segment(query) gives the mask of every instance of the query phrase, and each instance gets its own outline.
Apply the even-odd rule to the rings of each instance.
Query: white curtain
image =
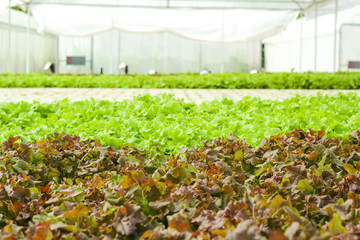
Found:
[[[99,34],[114,29],[131,32],[142,33],[170,32],[185,38],[202,41],[217,43],[225,42],[248,41],[259,40],[277,33],[286,27],[286,25],[296,18],[297,13],[293,11],[247,10],[236,9],[232,10],[175,9],[116,8],[55,5],[48,5],[35,5],[31,7],[31,11],[39,24],[45,27],[46,31],[59,35],[66,36],[87,36]]]

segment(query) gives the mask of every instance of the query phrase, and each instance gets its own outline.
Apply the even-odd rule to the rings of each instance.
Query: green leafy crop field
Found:
[[[318,95],[307,97],[298,96],[284,101],[266,100],[247,97],[237,102],[226,99],[219,101],[206,102],[200,105],[189,103],[176,99],[170,95],[155,96],[145,95],[136,97],[132,100],[117,102],[90,100],[75,102],[70,102],[66,100],[46,104],[21,102],[17,103],[0,103],[0,139],[5,140],[12,136],[19,136],[25,141],[38,140],[42,137],[51,135],[55,132],[66,132],[72,135],[78,135],[84,139],[95,139],[105,145],[117,147],[121,144],[145,148],[157,146],[159,151],[167,154],[175,153],[183,147],[200,146],[202,140],[228,136],[234,133],[240,138],[245,138],[249,144],[256,146],[264,138],[282,132],[286,132],[297,129],[303,129],[326,130],[328,137],[342,136],[360,128],[360,97],[355,94],[339,94],[334,96]]]
[[[335,74],[329,73],[260,73],[256,74],[242,73],[208,74],[209,75],[189,74],[182,74],[158,75],[154,76],[148,75],[129,75],[125,76],[107,75],[56,75],[34,74],[0,74],[0,88],[19,88],[42,87],[77,88],[182,88],[223,89],[360,89],[360,73],[356,72],[340,72]]]

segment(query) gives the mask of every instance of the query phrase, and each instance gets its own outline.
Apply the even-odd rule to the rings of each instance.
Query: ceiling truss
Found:
[[[303,11],[311,8],[318,4],[330,2],[334,0],[204,0],[132,0],[107,0],[99,1],[85,0],[81,1],[59,0],[10,0],[16,2],[21,1],[24,5],[55,4],[77,6],[107,7],[120,7],[143,8],[163,8],[208,9],[247,9],[270,10],[296,10]]]

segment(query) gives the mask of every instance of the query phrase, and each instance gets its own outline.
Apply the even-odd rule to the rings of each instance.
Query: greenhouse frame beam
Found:
[[[269,10],[299,10],[298,4],[305,5],[304,9],[305,8],[313,6],[313,2],[306,1],[302,0],[298,0],[294,7],[285,6],[282,4],[294,4],[294,0],[282,1],[271,1],[270,3],[278,4],[278,6],[266,6],[266,4],[261,4],[262,3],[269,3],[269,1],[263,0],[251,0],[233,1],[230,2],[234,3],[245,3],[243,4],[250,3],[257,3],[261,5],[254,6],[221,6],[222,5],[214,6],[179,6],[172,4],[170,0],[166,0],[163,5],[156,6],[154,5],[138,5],[130,4],[126,5],[122,4],[111,4],[101,3],[103,4],[95,3],[96,4],[88,3],[84,3],[64,2],[60,0],[51,2],[42,0],[35,0],[29,1],[23,0],[25,4],[27,1],[29,5],[39,5],[43,4],[52,5],[62,5],[77,6],[100,7],[117,7],[128,8],[126,7],[133,8],[154,8],[158,9],[169,8],[178,8],[183,9],[181,8],[202,9],[246,9]],[[320,0],[321,1],[330,1],[328,0]],[[216,1],[213,2],[216,3]]]
[[[169,9],[167,8],[176,9],[189,9],[189,7],[177,6],[168,6],[170,7],[164,6],[150,6],[130,5],[123,6],[113,5],[106,5],[106,6],[99,4],[93,5],[95,4],[90,5],[86,4],[53,4],[56,5],[75,6],[96,7],[104,7],[125,8],[139,8],[160,9]],[[191,7],[191,9],[223,9],[228,10],[237,9],[258,10],[300,10],[296,8],[287,8],[267,7],[256,8],[250,7],[200,7]],[[34,5],[42,5],[40,4],[31,4]]]

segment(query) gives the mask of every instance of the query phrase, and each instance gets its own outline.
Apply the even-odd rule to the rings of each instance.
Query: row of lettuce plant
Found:
[[[280,101],[246,97],[239,101],[224,99],[220,101],[205,102],[200,105],[185,102],[170,95],[164,95],[156,96],[144,95],[118,102],[93,100],[73,102],[65,100],[48,103],[32,102],[0,103],[0,140],[4,140],[11,136],[19,136],[25,141],[39,140],[43,136],[51,135],[55,131],[66,132],[72,135],[79,135],[84,139],[95,139],[103,144],[117,147],[122,144],[144,148],[157,144],[160,151],[168,154],[176,152],[183,147],[200,146],[203,139],[212,139],[229,135],[234,133],[241,138],[245,138],[251,144],[255,146],[264,138],[282,132],[286,132],[296,129],[305,129],[326,130],[328,137],[343,136],[360,127],[360,96],[353,94],[340,94],[334,96],[318,95],[306,97],[300,96]]]
[[[0,74],[0,87],[7,88],[49,87],[70,88],[163,88],[216,89],[360,89],[360,73],[356,72],[339,72],[334,74],[332,73],[259,73],[255,74],[243,73],[208,74],[209,75],[189,74],[161,74],[153,76],[151,75],[122,75],[118,76],[114,75],[49,75],[37,73],[29,74]]]

